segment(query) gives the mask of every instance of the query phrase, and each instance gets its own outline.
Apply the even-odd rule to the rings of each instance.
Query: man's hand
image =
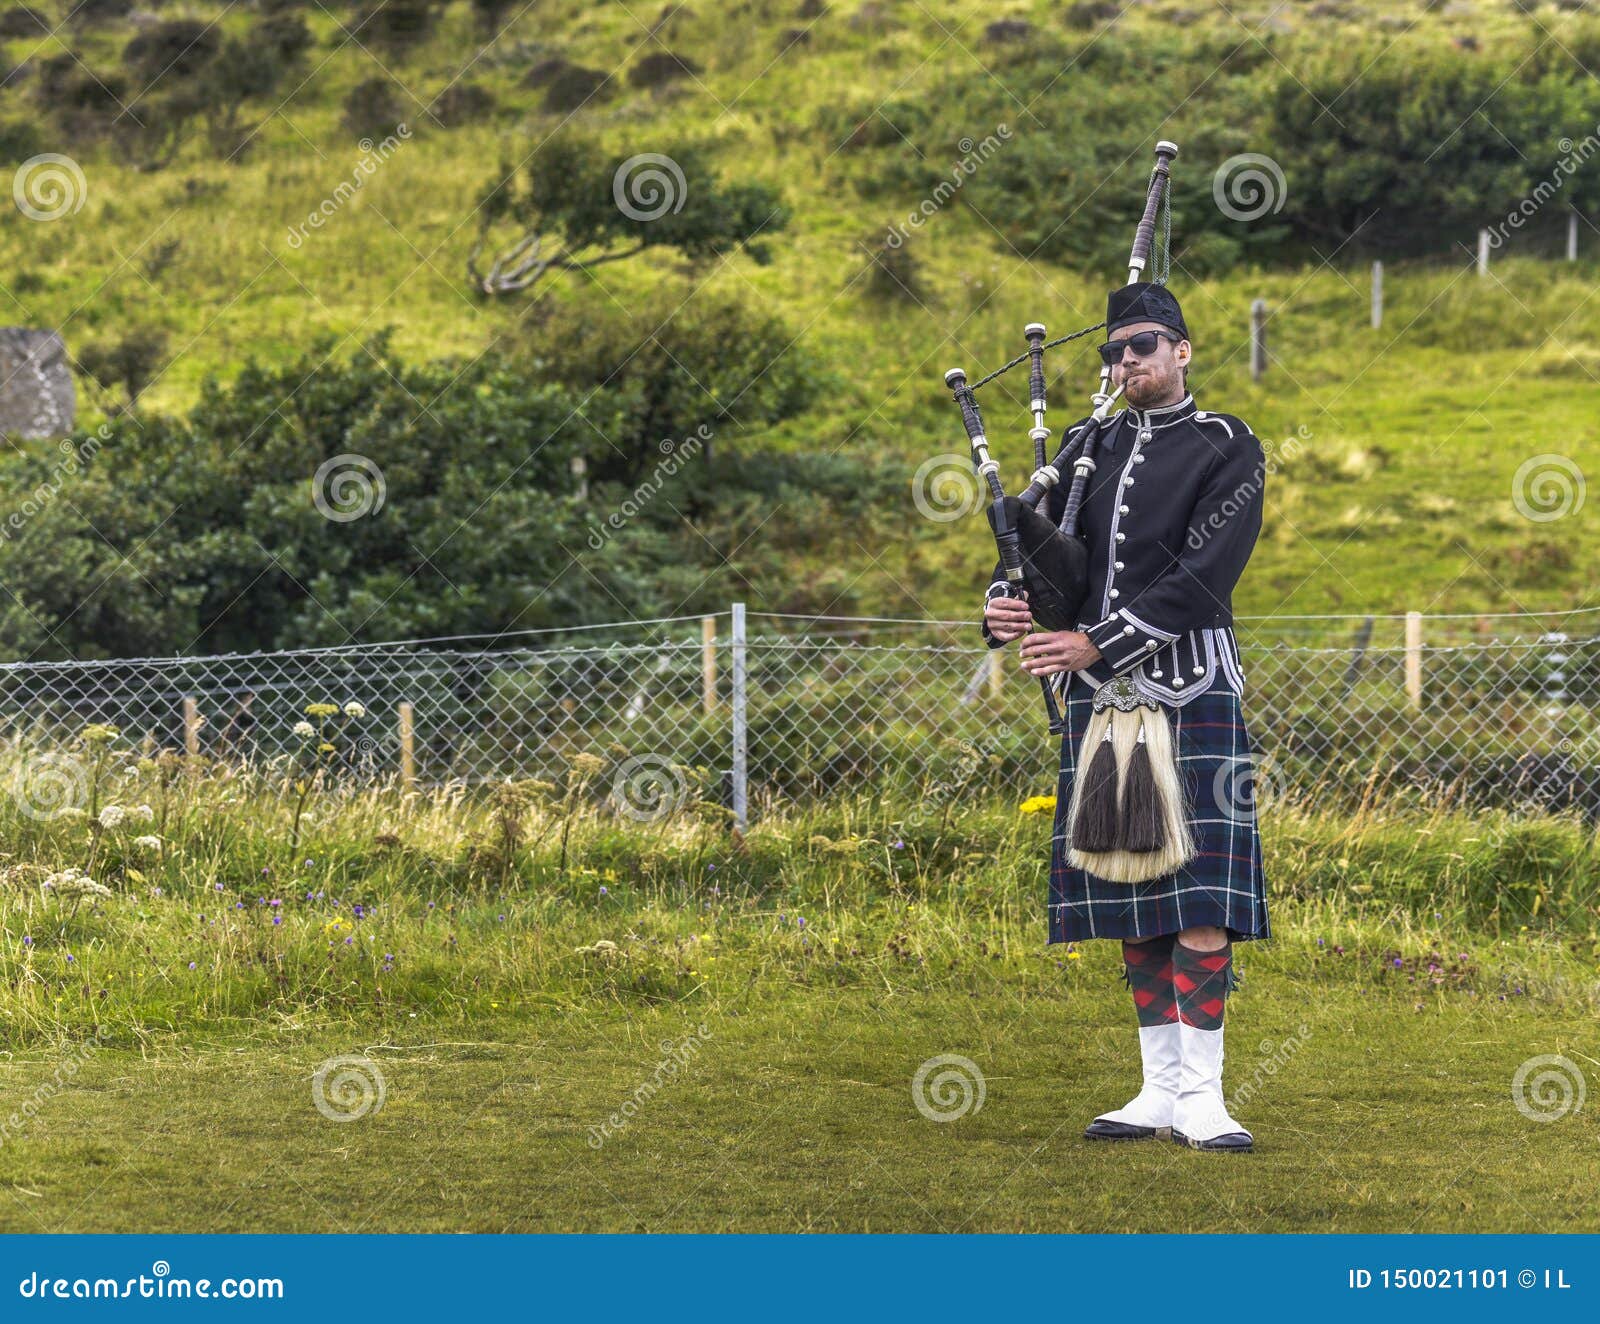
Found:
[[[1078,671],[1091,665],[1102,657],[1100,650],[1085,633],[1078,631],[1033,633],[1020,645],[1021,667],[1031,675],[1048,676],[1068,671]]]
[[[1008,643],[1028,633],[1032,627],[1031,610],[1025,599],[997,596],[988,600],[984,615],[985,622],[994,638],[1003,643]]]

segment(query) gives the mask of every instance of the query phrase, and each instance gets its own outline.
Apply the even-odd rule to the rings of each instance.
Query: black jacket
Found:
[[[1191,394],[1177,404],[1147,411],[1122,409],[1102,439],[1079,523],[1089,548],[1089,592],[1079,625],[1099,647],[1103,658],[1081,673],[1097,685],[1134,668],[1157,697],[1176,705],[1209,688],[1219,666],[1230,689],[1243,693],[1243,674],[1233,630],[1231,594],[1253,550],[1261,527],[1266,469],[1263,447],[1247,425],[1235,416],[1198,410]],[[1061,480],[1043,502],[1044,513],[1059,522],[1070,477],[1070,455]],[[997,569],[986,597],[1002,591],[1005,581]],[[990,648],[1000,646],[984,623],[981,631]],[[1086,418],[1067,430],[1069,437],[1082,428]],[[1056,680],[1065,693],[1066,674]]]

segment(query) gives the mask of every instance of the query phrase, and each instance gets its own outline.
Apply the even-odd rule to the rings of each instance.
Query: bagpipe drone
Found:
[[[986,511],[1000,557],[995,575],[1010,598],[1026,595],[1035,625],[1049,632],[1076,630],[1088,591],[1088,549],[1079,529],[1080,512],[1101,439],[1123,387],[1111,385],[1114,364],[1102,363],[1089,418],[1067,438],[1048,464],[1044,351],[1102,329],[1103,322],[1047,343],[1044,325],[1034,322],[1025,327],[1028,351],[970,386],[962,369],[951,369],[944,378],[959,406],[977,472],[987,484],[990,500]],[[1079,753],[1068,830],[1071,863],[1101,877],[1122,882],[1146,881],[1181,866],[1193,855],[1169,722],[1160,702],[1140,690],[1134,675],[1121,675],[1095,691],[1092,716]],[[1027,359],[1030,364],[1030,400],[1035,473],[1020,496],[1006,496],[990,449],[974,392]],[[1151,283],[1164,284],[1169,263],[1171,164],[1178,154],[1176,143],[1157,142],[1154,162],[1128,262],[1127,285],[1140,281],[1155,254],[1159,259]],[[1059,526],[1037,509],[1071,464],[1072,476]],[[1051,735],[1066,733],[1052,677],[1040,677]],[[1063,696],[1071,673],[1061,675]]]

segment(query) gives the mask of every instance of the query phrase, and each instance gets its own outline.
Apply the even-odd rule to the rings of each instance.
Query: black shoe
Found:
[[[1102,1140],[1135,1140],[1156,1138],[1162,1128],[1143,1126],[1101,1119],[1096,1119],[1086,1129],[1084,1133],[1085,1138]]]
[[[1173,1130],[1172,1139],[1193,1149],[1209,1151],[1232,1151],[1243,1152],[1251,1150],[1253,1146],[1253,1137],[1247,1132],[1233,1132],[1205,1141],[1191,1139],[1177,1130]]]

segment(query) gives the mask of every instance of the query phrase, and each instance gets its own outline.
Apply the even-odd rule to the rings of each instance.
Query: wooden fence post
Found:
[[[1257,298],[1251,303],[1251,333],[1250,366],[1252,381],[1259,381],[1266,370],[1266,333],[1267,305],[1265,300]]]
[[[1578,227],[1578,215],[1574,208],[1569,213],[1567,231],[1566,260],[1570,262],[1576,261],[1577,255]]]
[[[702,674],[703,710],[708,716],[715,711],[717,670],[716,651],[716,620],[714,616],[702,617]]]
[[[1422,705],[1422,616],[1421,612],[1409,611],[1405,617],[1405,681],[1408,700],[1413,708],[1420,709]]]
[[[191,696],[184,696],[182,703],[185,752],[191,757],[198,756],[200,751],[199,738],[199,731],[201,724],[197,700]]]
[[[1002,693],[1003,671],[1003,649],[995,648],[988,654],[988,688],[991,698],[999,698]]]
[[[1371,287],[1371,325],[1374,330],[1380,328],[1383,320],[1383,264],[1381,260],[1375,260],[1372,264]]]
[[[408,790],[413,789],[416,781],[416,775],[414,741],[414,707],[410,701],[401,701],[397,708],[401,779],[403,787]]]
[[[1487,276],[1489,268],[1490,234],[1489,229],[1480,229],[1478,236],[1477,263],[1477,272],[1480,277]]]

